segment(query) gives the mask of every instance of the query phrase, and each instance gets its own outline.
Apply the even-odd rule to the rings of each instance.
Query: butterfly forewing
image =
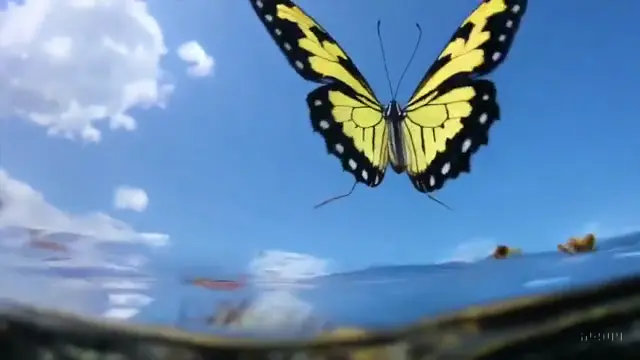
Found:
[[[326,84],[308,94],[307,100],[313,129],[323,136],[327,150],[341,161],[343,169],[353,174],[357,181],[373,187],[379,185],[383,178],[388,161],[387,143],[385,123],[382,116],[382,107],[368,84],[347,55],[336,42],[317,22],[289,0],[251,0],[252,5],[262,22],[293,68],[306,80]]]
[[[342,48],[338,44],[314,19],[289,0],[250,0],[256,13],[273,39],[296,72],[307,80],[320,83],[335,81],[341,82],[351,88],[360,96],[365,97],[370,103],[378,103],[369,85]]]

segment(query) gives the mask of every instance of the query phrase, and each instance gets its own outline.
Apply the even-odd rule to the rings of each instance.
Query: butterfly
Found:
[[[488,130],[500,116],[500,109],[496,99],[496,88],[492,81],[479,78],[495,70],[506,58],[527,7],[527,0],[485,0],[465,19],[421,80],[404,108],[394,99],[386,106],[382,105],[366,80],[346,53],[325,29],[290,0],[250,0],[257,15],[294,70],[305,79],[322,85],[306,95],[313,130],[323,136],[328,152],[339,159],[343,168],[354,176],[355,181],[374,188],[382,183],[388,164],[398,174],[406,172],[414,187],[420,192],[428,194],[442,188],[447,180],[457,178],[462,172],[470,172],[470,157],[482,146],[488,144]]]

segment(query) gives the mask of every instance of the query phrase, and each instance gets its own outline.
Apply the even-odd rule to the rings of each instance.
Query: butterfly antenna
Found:
[[[314,210],[315,209],[319,208],[327,204],[336,200],[350,196],[354,191],[357,184],[357,181],[355,181],[351,189],[348,193],[333,197],[322,202],[314,206]]]
[[[431,195],[427,194],[428,197],[432,200],[444,207],[450,211],[452,211],[454,210],[447,205],[441,201]]]
[[[396,87],[394,91],[393,92],[393,97],[395,100],[395,98],[406,73],[408,70],[414,58],[419,47],[422,35],[422,30],[419,24],[417,23],[415,24],[418,30],[418,38],[415,45],[411,56],[401,75]]]
[[[393,99],[394,98],[396,98],[392,95],[394,94],[389,72],[387,63],[386,54],[384,49],[383,42],[381,34],[381,20],[378,20],[377,25],[377,33],[380,47],[383,59],[386,77],[388,82],[389,89]]]

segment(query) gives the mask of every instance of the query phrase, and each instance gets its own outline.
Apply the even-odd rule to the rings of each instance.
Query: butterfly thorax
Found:
[[[384,116],[389,134],[388,138],[389,144],[389,148],[390,162],[391,166],[396,173],[401,173],[405,171],[407,167],[407,153],[405,147],[405,140],[403,137],[404,132],[402,130],[403,123],[406,116],[405,112],[395,100],[392,100],[385,109]]]

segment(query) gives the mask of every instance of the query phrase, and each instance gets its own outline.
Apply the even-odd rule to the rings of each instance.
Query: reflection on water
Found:
[[[328,274],[326,262],[306,255],[277,251],[264,251],[248,265],[249,275],[239,275],[236,280],[228,279],[201,278],[191,282],[192,291],[185,291],[180,310],[181,315],[177,323],[179,327],[193,331],[203,331],[230,335],[263,333],[276,334],[313,334],[327,325],[317,315],[312,304],[299,296],[299,291],[313,287],[303,281]]]
[[[569,255],[556,252],[529,254],[501,260],[487,259],[464,263],[459,262],[425,265],[377,267],[348,273],[330,273],[327,262],[306,255],[281,252],[264,252],[247,267],[246,272],[225,272],[215,266],[188,275],[179,271],[169,271],[153,259],[153,255],[148,249],[132,244],[102,246],[100,242],[80,235],[6,228],[0,230],[0,311],[8,311],[7,302],[21,302],[83,314],[154,325],[173,326],[189,331],[221,334],[226,336],[299,337],[340,329],[388,329],[412,323],[418,319],[455,311],[471,305],[488,303],[520,296],[566,290],[640,272],[640,236],[635,234],[602,242],[594,253]]]
[[[97,239],[78,234],[17,227],[1,227],[0,233],[0,298],[4,301],[15,301],[88,315],[97,315],[120,319],[134,317],[142,307],[149,305],[154,300],[143,292],[151,287],[152,278],[143,272],[144,257],[148,255],[138,244],[121,243],[119,247],[112,244],[106,245]]]

